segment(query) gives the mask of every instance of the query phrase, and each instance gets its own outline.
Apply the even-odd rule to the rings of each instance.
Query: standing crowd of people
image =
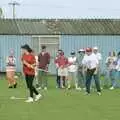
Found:
[[[98,95],[101,95],[101,91],[99,77],[99,65],[101,58],[101,54],[97,52],[98,50],[96,46],[93,50],[92,48],[81,49],[78,51],[78,55],[76,55],[75,51],[72,51],[70,54],[71,56],[67,58],[67,57],[64,56],[64,52],[62,50],[58,50],[57,57],[56,56],[55,62],[57,70],[57,87],[61,88],[65,88],[70,89],[71,87],[71,82],[74,81],[74,85],[76,90],[86,89],[86,94],[90,94],[90,90],[92,77],[94,78],[97,90]]]
[[[56,87],[59,88],[65,88],[69,90],[73,87],[72,84],[73,83],[76,90],[86,90],[86,95],[90,95],[91,91],[91,83],[96,85],[97,93],[99,95],[101,95],[101,90],[102,88],[100,84],[102,84],[110,86],[111,91],[112,90],[117,87],[120,87],[120,82],[118,81],[120,78],[120,52],[116,55],[114,51],[109,53],[109,56],[107,57],[105,62],[106,66],[106,71],[104,79],[104,83],[101,83],[100,78],[101,70],[100,65],[102,60],[102,56],[97,47],[91,48],[87,47],[89,48],[84,49],[80,49],[77,53],[74,51],[71,52],[69,57],[64,56],[64,51],[60,49],[57,52],[56,57],[54,61],[56,68],[56,83]],[[22,46],[21,45],[22,53],[21,61],[23,65],[23,72],[25,77],[26,83],[30,93],[30,96],[26,102],[30,102],[37,101],[43,96],[37,91],[41,89],[47,90],[48,88],[48,78],[47,73],[49,72],[48,69],[50,62],[50,56],[49,52],[46,51],[46,46],[42,46],[39,55],[35,55],[34,51],[31,49],[29,45],[26,44]],[[16,61],[15,57],[14,52],[15,51],[11,50],[9,55],[6,60],[6,72],[8,83],[8,87],[11,88],[16,88],[17,86],[17,82],[14,76],[15,74]],[[36,87],[34,87],[33,82],[35,78],[36,83]],[[91,81],[94,80],[94,82]],[[35,98],[34,96],[35,93]]]

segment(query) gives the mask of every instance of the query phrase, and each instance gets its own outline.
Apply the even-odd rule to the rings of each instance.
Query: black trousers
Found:
[[[37,94],[36,95],[40,94],[38,92],[33,85],[34,75],[25,75],[26,83],[30,93],[30,97],[34,98],[33,97],[33,93]]]
[[[98,75],[94,75],[94,73],[96,69],[96,68],[92,69],[91,70],[89,69],[87,70],[86,77],[86,92],[89,93],[90,93],[90,88],[92,77],[94,77],[95,82],[97,90],[97,92],[101,92],[100,86],[99,77]]]
[[[57,75],[56,81],[57,83],[58,88],[60,88],[60,76]]]

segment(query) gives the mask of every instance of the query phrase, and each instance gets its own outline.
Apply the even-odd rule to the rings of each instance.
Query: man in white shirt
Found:
[[[85,50],[84,49],[80,49],[78,52],[77,59],[76,63],[77,61],[77,76],[78,86],[79,88],[83,88],[84,90],[85,86],[85,74],[83,66],[82,61],[85,55]]]
[[[77,67],[76,63],[77,57],[75,56],[75,52],[73,51],[72,50],[71,55],[68,59],[69,66],[68,67],[69,76],[68,83],[68,89],[72,88],[71,87],[71,81],[74,80],[75,84],[75,86],[76,90],[80,90],[79,86],[78,88],[77,75]]]
[[[97,76],[96,75],[98,71],[98,66],[99,62],[95,55],[95,54],[92,53],[92,48],[87,48],[86,50],[86,54],[83,59],[82,62],[82,63],[86,68],[87,72],[86,70],[86,94],[90,94],[90,89],[91,81],[93,76],[97,78],[94,78],[97,90],[98,95],[101,95],[101,91],[100,86],[99,77]]]
[[[117,55],[116,68],[117,71],[116,72],[117,86],[118,87],[120,88],[120,52],[119,51]]]
[[[98,71],[97,73],[96,76],[94,76],[94,79],[96,78],[96,76],[98,77],[100,77],[100,65],[102,60],[102,56],[101,53],[99,52],[98,47],[93,47],[93,52],[95,55],[99,63],[99,65],[98,65]],[[103,84],[102,82],[101,84]],[[98,75],[98,76],[97,75]]]
[[[98,52],[98,47],[94,47],[93,50],[93,52],[96,56],[99,62],[102,60],[102,56],[101,53]]]

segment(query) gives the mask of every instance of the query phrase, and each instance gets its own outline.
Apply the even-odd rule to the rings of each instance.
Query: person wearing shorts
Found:
[[[66,84],[65,86],[65,82],[68,78],[68,59],[65,57],[63,52],[61,52],[59,57],[58,58],[57,60],[56,58],[56,64],[58,67],[58,76],[60,76],[60,85],[61,83],[60,87],[62,88],[65,88]]]
[[[68,80],[68,89],[72,88],[71,87],[71,82],[74,81],[76,90],[80,90],[79,86],[78,88],[77,74],[77,65],[76,60],[77,62],[77,57],[74,55],[76,55],[74,50],[73,52],[72,50],[71,55],[68,59],[68,61],[70,64],[68,67],[68,75],[69,73]]]
[[[15,64],[16,60],[14,54],[14,50],[10,50],[10,55],[7,57],[6,62],[6,75],[8,82],[8,88],[16,88],[17,87],[17,83],[15,77],[15,72],[16,68],[15,70],[16,65]]]

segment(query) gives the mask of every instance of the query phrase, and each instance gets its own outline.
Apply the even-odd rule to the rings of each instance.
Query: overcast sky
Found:
[[[17,6],[16,9],[16,14],[17,18],[120,18],[120,0],[15,0],[20,3],[20,6]],[[0,7],[2,7],[5,17],[10,18],[12,17],[12,7],[7,4],[13,0],[0,0]]]

